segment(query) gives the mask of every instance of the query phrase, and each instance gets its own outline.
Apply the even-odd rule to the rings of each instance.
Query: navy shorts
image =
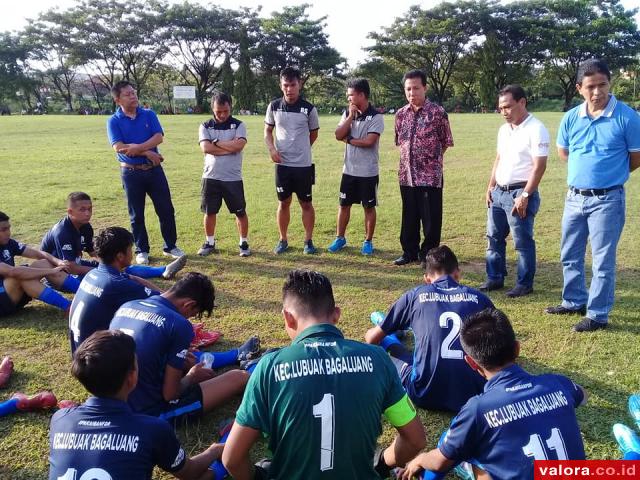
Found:
[[[312,202],[312,187],[315,183],[315,166],[303,167],[292,167],[277,164],[275,179],[277,196],[280,201],[284,201],[291,197],[294,192],[300,202]]]
[[[161,413],[156,416],[172,423],[183,420],[187,421],[191,419],[200,417],[203,412],[203,396],[201,387],[197,384],[188,387],[177,400],[164,403],[161,407]]]
[[[348,206],[361,203],[364,208],[372,208],[377,206],[377,193],[379,180],[379,176],[367,177],[360,177],[344,174],[343,173],[340,188],[340,195],[339,202],[340,206]]]
[[[0,281],[0,317],[7,316],[14,313],[19,310],[23,308],[26,304],[30,302],[32,298],[26,294],[23,294],[22,298],[15,305],[2,286]]]
[[[223,181],[206,178],[202,178],[201,205],[201,211],[206,214],[217,214],[221,207],[223,199],[229,211],[229,212],[241,217],[245,215],[246,211],[246,203],[244,194],[243,181]]]

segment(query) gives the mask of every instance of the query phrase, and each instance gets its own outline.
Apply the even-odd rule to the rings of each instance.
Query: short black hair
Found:
[[[134,239],[132,234],[124,228],[120,227],[109,227],[100,231],[96,236],[94,242],[96,255],[105,263],[109,264],[113,263],[119,253],[126,253],[129,247],[133,245]]]
[[[369,82],[364,78],[352,78],[347,83],[347,88],[350,88],[356,91],[364,94],[367,99],[369,98],[370,94],[370,89]]]
[[[92,201],[91,197],[87,194],[88,193],[77,191],[79,192],[71,192],[67,197],[67,206],[70,207],[75,203],[79,201]]]
[[[212,96],[211,103],[212,110],[215,102],[216,103],[220,105],[227,104],[231,107],[232,107],[232,100],[231,96],[226,93],[222,92],[217,92]]]
[[[188,298],[194,300],[198,306],[200,315],[205,311],[209,316],[214,308],[215,294],[214,286],[209,277],[201,273],[193,272],[188,272],[179,279],[167,292],[180,298]]]
[[[440,246],[430,249],[425,256],[425,273],[430,274],[441,273],[449,275],[456,271],[459,267],[457,258],[453,251],[446,245],[440,245]]]
[[[333,294],[331,282],[326,276],[319,272],[306,270],[293,270],[289,272],[282,289],[283,297],[283,302],[289,298],[293,298],[300,314],[304,316],[311,316],[319,319],[323,319],[332,315],[335,310],[335,302]]]
[[[126,80],[121,80],[114,84],[111,89],[111,94],[114,99],[117,99],[120,95],[121,91],[128,86],[130,86],[135,89],[135,86],[130,82]]]
[[[421,70],[417,69],[414,69],[404,74],[403,78],[402,79],[402,84],[404,85],[407,79],[409,79],[420,78],[422,85],[425,86],[427,85],[427,81],[425,72]]]
[[[74,354],[71,368],[71,372],[90,393],[98,397],[111,397],[118,393],[124,383],[126,377],[135,367],[135,359],[136,345],[133,338],[121,331],[100,330],[94,333],[82,342]]]
[[[0,222],[10,221],[10,217],[5,213],[0,211]]]
[[[576,80],[579,85],[582,84],[583,80],[585,76],[591,76],[599,73],[606,75],[608,80],[611,80],[611,74],[609,69],[607,65],[603,60],[599,59],[590,59],[582,62],[578,68]]]
[[[525,90],[519,85],[515,84],[511,84],[504,87],[499,91],[499,97],[504,95],[511,94],[513,98],[516,102],[523,98],[527,101],[526,94]]]
[[[460,333],[460,339],[464,351],[482,367],[491,370],[499,369],[513,362],[516,358],[516,339],[514,331],[508,317],[502,311],[495,308],[488,308],[464,318]]]
[[[291,81],[292,80],[296,79],[301,82],[302,76],[300,70],[297,68],[288,66],[280,71],[279,78]]]

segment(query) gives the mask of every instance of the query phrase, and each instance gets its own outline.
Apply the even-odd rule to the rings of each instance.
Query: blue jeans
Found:
[[[585,196],[569,191],[566,197],[562,222],[561,256],[564,282],[562,294],[562,306],[571,309],[578,309],[586,305],[588,318],[606,324],[614,302],[616,267],[616,252],[619,239],[624,226],[626,201],[624,189],[617,189],[598,196]],[[585,257],[587,241],[591,242],[592,260],[592,278],[590,288],[587,293],[585,273]]]
[[[518,257],[517,286],[532,287],[536,268],[536,255],[535,242],[533,237],[534,219],[540,205],[540,197],[537,191],[530,194],[525,218],[521,218],[516,214],[511,214],[515,199],[522,194],[523,188],[505,192],[496,186],[491,192],[492,204],[488,209],[487,233],[488,245],[486,256],[486,272],[489,280],[502,283],[507,274],[506,263],[506,238],[511,231]]]
[[[143,252],[148,253],[150,249],[147,231],[145,224],[145,202],[147,193],[153,202],[155,211],[159,219],[161,233],[164,241],[163,250],[167,251],[172,249],[176,246],[177,236],[174,212],[168,183],[162,167],[156,167],[148,170],[134,170],[126,168],[121,168],[121,177],[127,200],[132,231],[136,247],[136,253]]]

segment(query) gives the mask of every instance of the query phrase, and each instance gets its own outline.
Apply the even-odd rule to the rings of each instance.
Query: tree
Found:
[[[165,38],[168,43],[171,57],[180,67],[180,71],[184,81],[196,87],[196,103],[206,109],[207,105],[206,97],[209,90],[219,79],[221,72],[221,64],[225,56],[233,56],[238,49],[242,24],[240,20],[242,16],[240,12],[221,8],[210,5],[206,7],[196,4],[186,3],[173,5],[166,10],[165,21],[166,29]]]
[[[225,59],[221,67],[220,78],[221,79],[220,86],[221,90],[229,95],[233,95],[234,89],[234,73],[231,64],[231,59],[229,54],[225,54]]]
[[[490,4],[484,1],[460,1],[456,3],[443,3],[429,10],[423,10],[417,6],[412,6],[405,15],[397,18],[393,24],[381,33],[372,32],[369,36],[377,43],[368,49],[375,58],[391,64],[400,70],[420,68],[425,70],[434,97],[440,103],[444,101],[451,77],[454,73],[456,64],[469,48],[474,37],[481,34],[484,18],[488,13]]]
[[[374,59],[361,64],[353,71],[353,76],[367,78],[370,84],[371,90],[371,100],[377,105],[384,106],[389,108],[393,107],[397,108],[406,102],[402,83],[401,79],[404,72],[393,65],[380,59]]]
[[[284,7],[282,12],[273,12],[270,18],[262,20],[262,33],[257,50],[257,56],[262,70],[275,76],[284,68],[288,66],[295,66],[302,72],[303,82],[312,74],[318,75],[333,76],[339,75],[345,60],[336,49],[329,46],[328,35],[324,32],[326,16],[314,20],[310,19],[306,11],[310,4],[303,4],[298,6]]]
[[[243,28],[241,33],[239,45],[239,52],[238,69],[235,75],[236,79],[235,84],[235,102],[237,110],[243,110],[254,111],[256,107],[255,82],[255,76],[251,68],[250,43],[251,41],[247,29]]]
[[[22,41],[18,35],[14,35],[8,32],[0,32],[0,102],[4,102],[17,99],[17,93],[31,82],[25,73],[28,54],[28,48]]]

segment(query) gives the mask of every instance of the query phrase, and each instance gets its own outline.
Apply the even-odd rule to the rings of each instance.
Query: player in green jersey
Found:
[[[391,468],[403,465],[426,443],[424,430],[389,358],[383,349],[344,338],[335,325],[340,317],[340,309],[335,305],[331,284],[327,277],[317,272],[297,270],[290,272],[283,288],[283,314],[287,333],[293,341],[291,345],[264,356],[251,376],[223,455],[223,462],[235,480],[247,480],[267,475],[259,466],[255,472],[249,461],[249,450],[262,434],[269,436],[269,448],[273,455],[268,472],[268,479],[307,480],[311,478],[332,479],[377,479],[387,476]],[[391,446],[375,455],[377,437],[381,434],[381,414],[397,429],[398,434]]]

